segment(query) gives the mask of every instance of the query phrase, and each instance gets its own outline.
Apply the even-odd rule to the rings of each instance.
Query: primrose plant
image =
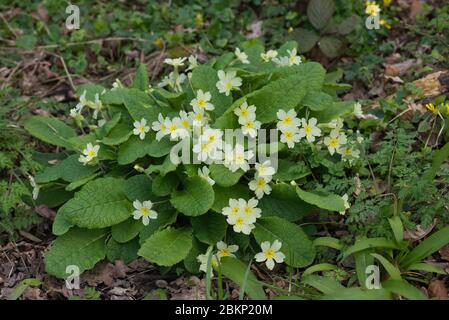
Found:
[[[25,127],[31,134],[47,143],[58,146],[59,153],[39,155],[49,163],[33,180],[40,191],[36,201],[58,209],[52,232],[58,236],[45,258],[47,272],[57,277],[66,278],[66,265],[77,265],[82,272],[91,268],[102,259],[131,261],[139,256],[159,266],[182,268],[190,273],[218,269],[226,276],[238,283],[247,271],[247,263],[252,259],[271,270],[277,262],[295,268],[305,267],[314,262],[315,250],[309,237],[297,223],[314,211],[325,211],[344,214],[349,205],[345,196],[307,189],[308,182],[336,166],[348,169],[356,165],[362,151],[356,133],[345,129],[345,117],[362,116],[360,106],[351,101],[339,101],[337,91],[348,87],[337,83],[335,73],[328,74],[319,63],[305,62],[296,54],[296,42],[289,42],[277,49],[266,50],[262,45],[253,42],[201,64],[194,56],[164,60],[169,73],[159,84],[150,84],[145,65],[141,65],[131,86],[126,88],[118,79],[110,90],[96,84],[84,85],[77,89],[81,99],[66,121],[44,116],[36,116],[26,120]],[[261,297],[263,290],[251,285],[244,290],[251,297]],[[256,277],[249,271],[249,280]]]

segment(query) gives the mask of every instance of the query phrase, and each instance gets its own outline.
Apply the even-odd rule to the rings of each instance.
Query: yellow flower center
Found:
[[[275,254],[274,250],[270,249],[268,249],[268,250],[264,252],[264,254],[267,259],[271,259],[273,258]]]
[[[224,257],[230,256],[231,254],[229,250],[230,249],[225,248],[227,249],[223,249],[219,251],[219,256]]]
[[[236,220],[236,225],[243,225],[244,223],[244,222],[243,218],[239,218],[237,219]]]
[[[310,135],[312,133],[312,129],[311,126],[307,125],[304,127],[305,134],[306,133],[308,135]]]
[[[161,124],[160,127],[161,130],[164,131],[168,128],[167,127],[165,124]]]
[[[338,146],[338,139],[336,138],[331,138],[329,142],[329,144],[330,146],[335,148],[336,147]]]
[[[171,132],[177,131],[176,130],[177,128],[175,124],[172,124],[169,129],[170,131]]]
[[[190,126],[190,125],[188,120],[184,119],[185,120],[182,120],[181,124],[184,128],[188,129]]]
[[[239,209],[239,207],[232,207],[231,209],[231,213],[235,214],[238,213]]]
[[[253,128],[253,122],[251,121],[249,121],[245,123],[245,127],[249,129]]]
[[[242,117],[247,117],[248,115],[248,110],[246,109],[242,109],[240,112]]]
[[[231,82],[227,82],[225,86],[227,90],[231,90],[232,88],[232,83]]]
[[[144,216],[148,216],[150,214],[150,210],[148,208],[144,207],[139,209],[140,213]]]
[[[266,184],[265,180],[263,179],[259,179],[257,183],[257,187],[259,188],[263,188]]]
[[[293,137],[293,133],[289,131],[285,133],[285,136],[287,140],[292,140]]]
[[[348,148],[345,150],[345,154],[349,156],[352,155],[352,149],[350,148]]]
[[[250,215],[252,212],[252,208],[248,207],[245,207],[244,210],[245,214]]]
[[[91,157],[95,157],[96,155],[96,151],[92,149],[93,150],[89,150],[88,152],[88,156]]]
[[[138,129],[140,131],[138,132],[144,133],[145,131],[145,126],[144,125],[140,125]]]
[[[292,118],[290,116],[286,116],[283,120],[283,123],[287,125],[291,124],[292,122]]]
[[[203,99],[198,99],[198,102],[197,103],[200,108],[204,108],[206,104],[205,100]]]

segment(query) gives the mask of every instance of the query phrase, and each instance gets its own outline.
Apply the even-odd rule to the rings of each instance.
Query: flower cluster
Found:
[[[254,139],[257,135],[257,130],[259,130],[261,126],[260,122],[256,120],[256,106],[252,105],[248,106],[246,100],[240,107],[235,109],[234,112],[238,117],[238,121],[241,126],[242,133]]]
[[[226,257],[235,257],[234,253],[238,251],[239,247],[238,245],[227,245],[224,241],[220,241],[216,244],[217,250],[218,248],[217,252],[213,253],[211,259],[211,273],[213,276],[213,272],[212,269],[218,268],[218,264],[221,258]],[[199,270],[204,272],[207,273],[208,255],[206,254],[201,254],[197,256],[197,260],[200,264]]]
[[[230,198],[229,201],[229,206],[222,209],[222,214],[226,216],[229,224],[233,226],[233,230],[238,233],[243,233],[247,235],[251,234],[251,230],[255,228],[254,224],[257,219],[261,217],[261,209],[257,208],[258,200],[252,198],[247,201],[241,198],[239,199],[234,199]]]

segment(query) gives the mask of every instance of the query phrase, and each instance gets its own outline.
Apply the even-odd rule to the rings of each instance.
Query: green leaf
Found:
[[[127,141],[120,145],[118,153],[118,163],[121,165],[129,164],[134,162],[138,159],[148,155],[155,157],[161,157],[169,154],[171,149],[174,144],[166,137],[159,141],[154,140],[153,134],[148,134],[143,141],[139,137],[132,135]]]
[[[328,123],[334,119],[340,117],[344,117],[352,113],[354,105],[354,101],[338,101],[333,103],[331,107],[321,111],[312,111],[310,116],[318,119],[318,123]]]
[[[419,262],[432,254],[437,251],[441,248],[449,243],[449,226],[447,226],[434,233],[425,240],[415,247],[411,252],[407,254],[401,262],[401,265],[406,268],[415,263]]]
[[[304,98],[302,102],[303,105],[310,108],[310,110],[315,111],[319,111],[324,110],[328,108],[331,108],[333,103],[333,98],[329,95],[323,92],[309,92]]]
[[[289,182],[295,180],[303,178],[311,174],[311,172],[307,165],[301,161],[294,162],[289,160],[282,159],[278,159],[278,167],[273,179],[283,181]]]
[[[374,260],[373,256],[371,256],[369,252],[371,250],[364,250],[366,251],[361,251],[354,254],[354,258],[356,267],[356,271],[359,284],[361,287],[366,288],[366,281],[368,277],[367,272],[367,267],[372,265],[374,264]]]
[[[171,161],[170,156],[171,155],[167,155],[162,164],[153,164],[148,167],[145,171],[146,174],[149,175],[152,173],[156,172],[160,174],[161,176],[165,176],[167,173],[175,171],[177,167],[177,164],[175,164]]]
[[[173,192],[170,201],[175,208],[182,213],[188,216],[198,216],[207,212],[212,206],[214,202],[214,190],[206,180],[198,176],[196,177],[189,177],[184,182],[184,191],[177,191]]]
[[[217,116],[221,116],[232,103],[232,95],[227,96],[223,94],[220,94],[216,86],[218,79],[217,71],[210,67],[205,65],[201,65],[194,69],[192,73],[191,81],[195,96],[198,89],[200,89],[204,92],[210,92],[212,96],[211,101],[215,108],[212,112]]]
[[[138,252],[138,255],[143,257],[147,260],[162,266],[171,266],[183,260],[188,254],[192,247],[192,229],[185,227],[180,229],[168,228],[157,232],[146,240]]]
[[[166,196],[172,193],[177,187],[179,183],[179,180],[176,174],[172,172],[164,176],[156,176],[154,180],[153,181],[152,187],[152,191],[155,195],[160,196]]]
[[[114,262],[118,260],[121,260],[126,263],[129,263],[138,258],[137,253],[140,247],[138,239],[134,239],[125,243],[120,243],[116,241],[111,237],[106,244],[106,255],[109,261]]]
[[[282,242],[282,247],[280,251],[284,253],[286,257],[285,260],[286,264],[293,267],[304,267],[310,265],[313,261],[315,257],[315,250],[312,243],[302,229],[302,228],[297,225],[278,217],[262,217],[255,223],[256,227],[253,231],[254,236],[259,245],[266,240],[272,242],[275,240]]]
[[[144,226],[141,220],[137,220],[133,218],[130,218],[116,225],[112,226],[111,231],[112,236],[114,240],[120,243],[124,243],[129,241],[135,238],[140,232]]]
[[[142,91],[148,90],[149,86],[149,79],[146,65],[141,63],[137,69],[135,77],[133,83],[133,87]]]
[[[344,253],[344,258],[348,257],[348,256],[360,251],[372,248],[381,248],[398,249],[398,245],[394,242],[385,238],[367,238],[369,239],[365,239],[357,240],[354,245],[348,248]]]
[[[224,238],[228,223],[227,225],[226,219],[221,213],[209,212],[209,213],[202,215],[198,217],[192,217],[191,222],[193,229],[194,235],[202,242],[207,244],[214,245],[219,241],[220,241]]]
[[[440,149],[435,152],[433,156],[431,168],[424,174],[424,178],[428,180],[433,180],[438,172],[441,166],[449,156],[449,142],[448,142]]]
[[[9,294],[8,300],[17,300],[25,291],[28,287],[33,286],[39,286],[42,284],[41,280],[40,280],[36,278],[29,278],[21,281],[14,289],[10,295]]]
[[[331,237],[318,237],[320,238],[315,238],[313,241],[314,246],[324,246],[332,248],[336,250],[340,250],[344,247],[343,246],[340,241],[341,240]]]
[[[102,143],[106,144],[107,145],[118,145],[123,143],[127,141],[133,134],[133,128],[127,124],[119,123],[111,130],[107,136],[102,139]]]
[[[324,80],[325,74],[325,70],[319,63],[309,62],[298,65],[280,69],[277,73],[277,77],[283,77],[271,82],[260,89],[256,90],[236,101],[226,111],[216,122],[214,126],[218,128],[230,128],[229,125],[235,122],[237,118],[233,111],[245,101],[250,105],[255,105],[257,108],[256,113],[257,119],[263,123],[268,123],[277,120],[276,112],[281,108],[286,110],[297,107],[308,92],[321,90]]]
[[[293,32],[292,37],[297,40],[298,44],[298,52],[301,53],[305,53],[309,51],[315,46],[319,39],[319,37],[313,30],[309,30],[301,28],[298,28]]]
[[[145,93],[139,90],[134,88],[126,89],[119,90],[122,96],[123,102],[126,108],[131,116],[135,121],[139,121],[143,118],[147,120],[147,123],[151,124],[152,122],[157,120],[158,116],[161,111],[156,105],[155,107],[153,100]]]
[[[311,274],[318,272],[327,271],[337,270],[338,268],[337,266],[327,263],[320,263],[322,264],[317,264],[310,267],[305,270],[304,271],[302,275],[304,277]]]
[[[390,225],[393,231],[395,238],[396,241],[399,245],[403,240],[403,238],[404,230],[402,222],[399,216],[395,216],[393,217],[388,219]]]
[[[314,275],[308,275],[304,277],[303,276],[302,283],[310,286],[316,289],[325,294],[332,294],[347,289],[338,282],[330,278]]]
[[[404,297],[410,300],[427,300],[427,297],[418,289],[405,281],[393,280],[389,280],[382,282],[382,287],[386,290],[387,290]]]
[[[334,58],[340,55],[341,50],[343,43],[337,38],[329,36],[324,36],[326,37],[323,37],[319,40],[318,45],[321,50],[326,56],[330,58]]]
[[[35,178],[37,183],[46,183],[60,179],[62,179],[68,182],[72,182],[88,177],[94,173],[99,169],[98,166],[84,165],[78,160],[80,155],[75,154],[68,157],[57,164],[50,166],[46,167],[43,172],[39,173]]]
[[[321,297],[320,300],[392,300],[392,295],[388,290],[382,289],[365,289],[357,287],[353,287],[349,288],[342,290],[337,291],[330,294],[327,294]]]
[[[321,192],[308,192],[301,189],[301,188],[297,187],[296,192],[300,199],[308,203],[316,206],[323,209],[330,211],[340,212],[345,211],[344,200],[339,196],[334,194]]]
[[[151,178],[144,174],[138,174],[127,179],[124,184],[124,191],[126,196],[128,200],[133,201],[138,200],[142,202],[148,200],[155,201],[159,201],[162,199],[152,194],[152,182]]]
[[[297,221],[301,219],[313,210],[313,206],[299,199],[295,191],[295,187],[284,183],[280,183],[272,186],[272,190],[270,194],[265,196],[259,200],[259,204],[258,206],[262,211],[262,216],[277,216],[285,219],[289,221]]]
[[[338,32],[342,35],[346,35],[350,33],[361,23],[361,19],[358,15],[354,14],[351,15],[344,20],[343,20],[338,27]]]
[[[244,171],[240,169],[234,172],[230,171],[228,168],[221,164],[210,164],[209,169],[210,169],[211,177],[216,183],[218,185],[224,187],[229,187],[234,185],[237,184],[241,177],[244,173]]]
[[[47,117],[43,116],[33,116],[25,121],[24,125],[25,129],[32,135],[37,138],[47,143],[67,148],[68,149],[72,149],[72,144],[67,140],[76,136],[75,130],[70,127],[63,122],[56,118]]]
[[[310,0],[307,7],[307,15],[309,20],[314,27],[318,29],[323,29],[331,19],[335,9],[335,4],[333,0]]]
[[[98,139],[102,139],[106,136],[116,127],[119,122],[121,118],[121,113],[116,113],[112,118],[112,119],[108,121],[102,126],[95,129],[95,133],[98,138]]]
[[[144,227],[141,231],[139,235],[139,240],[142,245],[145,241],[147,239],[157,231],[162,229],[169,225],[173,224],[177,218],[177,212],[167,203],[165,204],[160,204],[155,208],[158,213],[158,219],[151,219],[148,225]]]
[[[117,224],[129,218],[132,211],[131,203],[126,197],[123,191],[123,180],[114,178],[101,178],[90,182],[83,187],[76,195],[63,206],[66,218],[79,227],[83,227],[91,229],[96,228],[103,228]]]
[[[69,219],[65,210],[65,209],[63,205],[58,211],[55,217],[55,219],[52,226],[52,230],[53,234],[58,236],[64,234],[74,225]]]
[[[65,190],[69,191],[73,191],[81,187],[90,181],[96,178],[103,173],[101,172],[96,172],[96,173],[87,177],[82,178],[74,181],[70,183],[70,184],[66,186]]]
[[[417,263],[410,265],[407,269],[407,270],[412,271],[422,271],[431,273],[435,273],[445,275],[447,275],[446,271],[441,267],[437,265],[434,265],[430,263],[426,263],[422,262],[424,263]]]
[[[17,47],[30,50],[34,49],[36,45],[38,38],[37,40],[36,36],[29,34],[25,34],[16,37],[15,43]]]
[[[56,239],[53,243],[50,249],[45,256],[45,268],[46,272],[59,278],[65,278],[71,274],[66,273],[66,268],[71,265],[74,265],[78,267],[81,273],[94,267],[96,263],[104,259],[106,254],[105,245],[105,241],[108,234],[107,229],[89,230],[85,229],[74,228],[65,234]]]
[[[204,253],[207,249],[207,245],[204,245],[206,244],[199,242],[194,236],[192,244],[192,248],[187,256],[184,260],[184,265],[187,271],[191,273],[196,274],[199,272],[200,262],[196,259],[199,255]]]
[[[220,262],[220,266],[222,274],[237,284],[241,287],[244,287],[244,291],[251,299],[258,300],[266,300],[266,295],[263,289],[262,285],[250,270],[245,279],[248,267],[245,263],[235,258],[231,257],[223,257]]]
[[[378,260],[383,266],[393,280],[402,280],[401,274],[400,270],[385,258],[381,255],[374,253],[372,253],[371,256],[372,256]]]

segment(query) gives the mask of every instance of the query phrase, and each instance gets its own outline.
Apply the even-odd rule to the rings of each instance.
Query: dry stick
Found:
[[[62,56],[59,55],[59,57],[63,65],[63,67],[67,75],[72,88],[74,91],[75,92],[76,92],[76,88],[74,84],[71,76],[66,65],[64,60]]]

